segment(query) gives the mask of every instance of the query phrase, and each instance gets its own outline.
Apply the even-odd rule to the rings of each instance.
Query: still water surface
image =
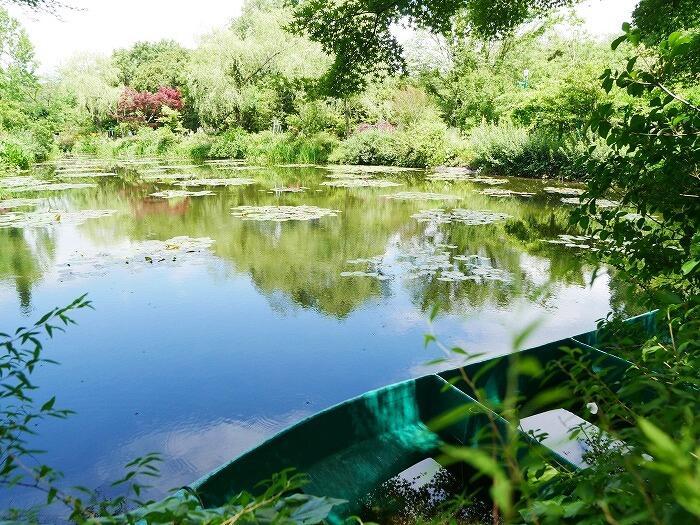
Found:
[[[136,455],[154,451],[164,454],[163,474],[150,496],[187,483],[286,426],[328,406],[377,387],[432,371],[425,363],[441,354],[422,345],[432,304],[442,304],[434,329],[447,346],[459,345],[469,351],[495,354],[510,351],[513,335],[536,319],[543,323],[527,343],[532,345],[590,329],[611,309],[635,314],[634,298],[624,283],[600,268],[596,279],[586,250],[545,242],[565,232],[568,208],[561,195],[543,191],[552,182],[512,179],[498,186],[477,182],[428,180],[425,172],[371,174],[371,180],[388,180],[402,186],[344,188],[323,185],[339,173],[313,167],[242,169],[220,166],[158,168],[155,162],[117,167],[117,176],[68,179],[97,185],[90,188],[27,192],[15,197],[45,198],[36,210],[114,210],[111,215],[76,224],[64,219],[44,227],[0,228],[0,332],[34,321],[43,313],[86,292],[96,308],[77,313],[78,324],[47,345],[49,354],[61,364],[42,368],[36,378],[46,396],[55,393],[61,406],[77,411],[69,420],[42,423],[35,447],[50,451],[41,459],[66,472],[66,483],[104,488],[121,474],[121,466]],[[315,220],[278,222],[247,220],[231,215],[231,209],[238,206],[310,205],[338,212]],[[208,178],[243,177],[254,180],[250,185],[188,187],[192,191],[211,191],[209,195],[164,199],[149,194],[178,187],[168,177],[179,173]],[[498,212],[511,217],[481,226],[414,217],[420,211],[440,208]],[[401,191],[448,194],[436,200],[386,198]],[[492,188],[531,192],[534,196],[493,197],[478,192]],[[18,493],[0,499],[22,504],[29,496]],[[54,166],[38,169],[38,177],[54,178]],[[80,169],[81,163],[58,165],[63,174]],[[113,168],[81,160],[85,170]],[[275,187],[304,189],[298,192],[272,192]],[[149,243],[185,236],[190,240]]]

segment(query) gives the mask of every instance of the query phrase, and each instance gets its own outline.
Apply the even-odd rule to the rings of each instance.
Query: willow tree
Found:
[[[186,76],[189,94],[202,123],[211,130],[219,131],[232,127],[243,127],[250,131],[257,131],[268,128],[273,117],[281,113],[282,95],[302,86],[305,79],[318,78],[330,62],[319,45],[302,36],[296,36],[284,30],[290,21],[292,13],[280,6],[247,4],[241,17],[235,20],[229,28],[213,32],[203,38],[200,44],[192,53]]]

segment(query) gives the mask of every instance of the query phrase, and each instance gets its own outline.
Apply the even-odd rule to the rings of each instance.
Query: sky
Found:
[[[11,14],[20,20],[27,30],[35,47],[41,73],[50,74],[59,65],[78,52],[88,52],[107,55],[116,48],[127,47],[136,42],[147,40],[173,39],[188,47],[196,45],[198,37],[216,28],[222,27],[241,12],[242,0],[133,0],[63,0],[75,9],[62,9],[58,16],[14,7],[10,7]],[[614,34],[618,32],[623,21],[628,20],[637,0],[586,0],[577,9],[590,33],[601,35]]]

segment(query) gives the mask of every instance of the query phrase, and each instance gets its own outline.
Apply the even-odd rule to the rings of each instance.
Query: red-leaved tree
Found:
[[[130,122],[140,124],[144,124],[155,128],[158,124],[158,119],[161,115],[163,106],[175,110],[181,110],[183,106],[181,94],[178,89],[169,87],[160,87],[156,93],[145,91],[141,92],[127,86],[122,93],[117,105],[117,119],[122,122]]]

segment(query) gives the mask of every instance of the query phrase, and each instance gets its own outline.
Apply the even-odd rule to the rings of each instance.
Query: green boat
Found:
[[[257,484],[283,469],[292,468],[308,475],[310,482],[302,489],[305,493],[342,499],[348,502],[336,508],[330,518],[331,523],[342,523],[348,516],[361,514],[368,503],[368,496],[385,483],[407,472],[415,480],[425,473],[411,468],[420,465],[429,469],[441,455],[441,448],[446,445],[481,447],[488,438],[485,429],[505,432],[506,423],[496,412],[506,393],[507,373],[514,359],[535,358],[544,365],[574,352],[579,362],[586,361],[610,383],[618,380],[630,364],[606,351],[615,341],[615,334],[593,331],[507,355],[470,364],[460,368],[405,381],[372,391],[329,408],[301,421],[206,475],[188,487],[187,492],[195,492],[204,508],[221,506],[243,490],[254,492]],[[527,434],[527,418],[521,420],[522,439],[545,454],[559,468],[571,469],[584,468],[580,451],[555,444],[541,443]],[[537,378],[519,377],[517,387],[519,403],[523,409],[541,391],[562,385],[566,373],[560,372]],[[569,396],[566,400],[553,401],[532,415],[536,424],[551,411],[560,415],[562,410],[575,422],[583,421],[585,402]],[[653,330],[655,311],[626,321],[627,325],[647,331]],[[450,475],[465,485],[473,476],[466,465],[451,466]],[[476,402],[477,392],[489,401],[493,412]],[[460,413],[446,424],[439,424],[442,415]]]

